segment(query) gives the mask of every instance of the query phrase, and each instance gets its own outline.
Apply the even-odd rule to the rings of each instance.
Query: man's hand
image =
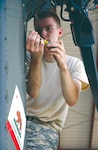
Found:
[[[53,55],[53,56],[57,62],[58,65],[60,69],[65,69],[63,68],[67,67],[66,61],[65,57],[66,59],[65,55],[66,56],[64,45],[62,40],[58,41],[60,42],[54,43],[50,43],[46,46],[49,48],[50,48],[50,54]]]
[[[38,60],[38,59],[42,58],[44,51],[44,41],[37,32],[33,31],[31,32],[30,32],[29,36],[28,36],[26,44],[26,49],[31,53],[31,57],[32,55],[34,60]]]

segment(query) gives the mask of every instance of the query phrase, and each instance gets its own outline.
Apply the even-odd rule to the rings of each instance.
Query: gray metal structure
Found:
[[[24,18],[25,13],[24,12],[24,1],[22,0],[0,0],[0,150],[13,150],[16,148],[15,147],[11,138],[6,128],[6,123],[8,115],[12,101],[13,96],[15,88],[15,87],[17,84],[22,100],[25,108],[25,96],[26,91],[25,78],[25,31],[25,26],[26,26]]]
[[[12,101],[13,96],[16,85],[17,85],[23,102],[24,108],[25,108],[26,99],[26,95],[25,72],[25,50],[26,30],[26,22],[27,22],[33,17],[35,12],[42,8],[43,5],[46,1],[44,0],[0,0],[0,150],[12,150],[16,149],[11,138],[6,128],[6,123],[8,115]],[[94,91],[93,87],[97,87],[96,91],[98,87],[97,80],[97,73],[94,62],[92,65],[92,69],[93,68],[95,72],[94,73],[95,76],[91,76],[92,72],[89,72],[93,70],[89,67],[88,67],[90,62],[86,63],[86,61],[84,61],[87,67],[86,69],[88,73],[91,83],[93,91]],[[47,9],[51,8],[50,1],[51,0],[47,0],[47,4],[43,9]],[[84,47],[81,47],[81,50],[83,50],[82,56],[86,58],[87,54],[85,56],[85,51]],[[95,99],[97,103],[95,104],[98,104],[97,99],[97,93],[95,90],[96,94],[93,93]],[[90,56],[92,56],[92,53],[90,53]],[[95,77],[94,80],[93,82],[93,77]],[[25,150],[25,145],[24,148]]]

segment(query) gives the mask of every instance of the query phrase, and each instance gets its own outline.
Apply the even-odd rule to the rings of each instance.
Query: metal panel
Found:
[[[5,123],[7,119],[10,108],[12,101],[13,96],[16,84],[18,86],[20,94],[22,98],[24,106],[25,106],[26,99],[25,96],[26,87],[25,82],[25,46],[24,48],[25,39],[24,24],[25,26],[24,19],[23,6],[23,1],[19,0],[15,1],[11,0],[5,0],[7,1],[1,0],[0,3],[0,18],[2,19],[0,25],[0,54],[1,52],[0,59],[0,114],[2,114],[2,116],[0,115],[0,125],[0,140],[1,144],[0,145],[0,149],[5,150],[5,149],[10,150],[14,150],[15,148],[11,138],[10,137],[7,131],[8,130],[3,129],[5,128]],[[6,145],[6,149],[5,147]]]
[[[6,137],[5,123],[6,115],[6,104],[5,93],[6,89],[5,91],[6,87],[5,88],[6,81],[5,81],[6,79],[5,64],[6,62],[5,57],[6,53],[5,40],[5,30],[3,30],[5,27],[5,13],[4,9],[5,5],[5,0],[1,0],[0,3],[0,20],[1,18],[0,25],[0,149],[5,150],[5,145],[4,140]]]
[[[92,144],[91,142],[92,148],[93,149],[98,149],[98,120],[97,118],[98,114],[96,109],[96,114],[94,118],[94,120],[93,133],[92,137],[89,136],[91,136],[90,132],[92,132],[91,130],[92,106],[93,102],[93,98],[91,92],[91,90],[86,90],[88,91],[82,92],[78,102],[75,106],[72,106],[69,110],[68,116],[63,130],[61,133],[60,138],[60,147],[65,150],[65,149],[69,150],[76,149],[84,149],[83,147],[85,147],[85,149],[88,149],[89,143],[90,138],[92,138]],[[63,38],[66,50],[68,54],[73,56],[80,57],[82,60],[80,52],[78,48],[74,46],[71,36],[71,34],[69,26],[70,23],[61,22],[64,29],[64,34]],[[92,10],[90,13],[90,18],[93,25],[94,31],[94,35],[96,39],[96,43],[94,46],[94,50],[95,54],[97,50],[98,33],[97,34],[98,28],[98,10],[97,10],[92,13]],[[77,124],[80,119],[81,123],[82,124]],[[64,17],[68,18],[67,13],[65,14],[66,16]],[[83,118],[82,114],[85,114],[85,117]],[[74,126],[72,125],[76,124],[76,126]],[[76,114],[74,113],[77,112]],[[84,123],[82,122],[85,121]],[[73,109],[73,113],[72,111]],[[89,60],[89,57],[88,58]],[[81,115],[78,115],[79,114]],[[79,148],[76,148],[77,147]]]
[[[65,150],[72,149],[76,149],[74,150],[83,149],[88,149],[89,138],[90,134],[90,127],[92,112],[92,96],[90,90],[90,89],[86,91],[81,93],[80,97],[77,103],[73,106],[69,108],[69,110],[66,122],[65,121],[65,125],[60,135],[60,147],[63,149],[67,149]]]

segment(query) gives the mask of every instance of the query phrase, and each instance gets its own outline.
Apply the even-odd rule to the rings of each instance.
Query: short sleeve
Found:
[[[89,88],[89,83],[85,68],[83,63],[80,59],[75,57],[69,56],[68,60],[67,58],[68,67],[72,77],[73,78],[80,80],[82,84],[82,90],[85,90]]]

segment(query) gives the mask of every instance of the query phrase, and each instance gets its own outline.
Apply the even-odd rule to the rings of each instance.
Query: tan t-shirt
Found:
[[[43,59],[42,72],[42,83],[39,95],[36,99],[35,97],[35,99],[28,96],[27,101],[27,109],[26,111],[27,115],[39,117],[38,118],[41,120],[47,122],[47,121],[51,121],[51,125],[59,131],[63,128],[66,118],[69,106],[68,105],[63,97],[61,87],[60,72],[56,62],[48,62]],[[66,58],[69,70],[71,75],[73,79],[80,80],[82,83],[82,90],[89,88],[87,87],[89,86],[87,77],[85,71],[84,66],[81,60],[77,58],[70,56],[67,55]]]

